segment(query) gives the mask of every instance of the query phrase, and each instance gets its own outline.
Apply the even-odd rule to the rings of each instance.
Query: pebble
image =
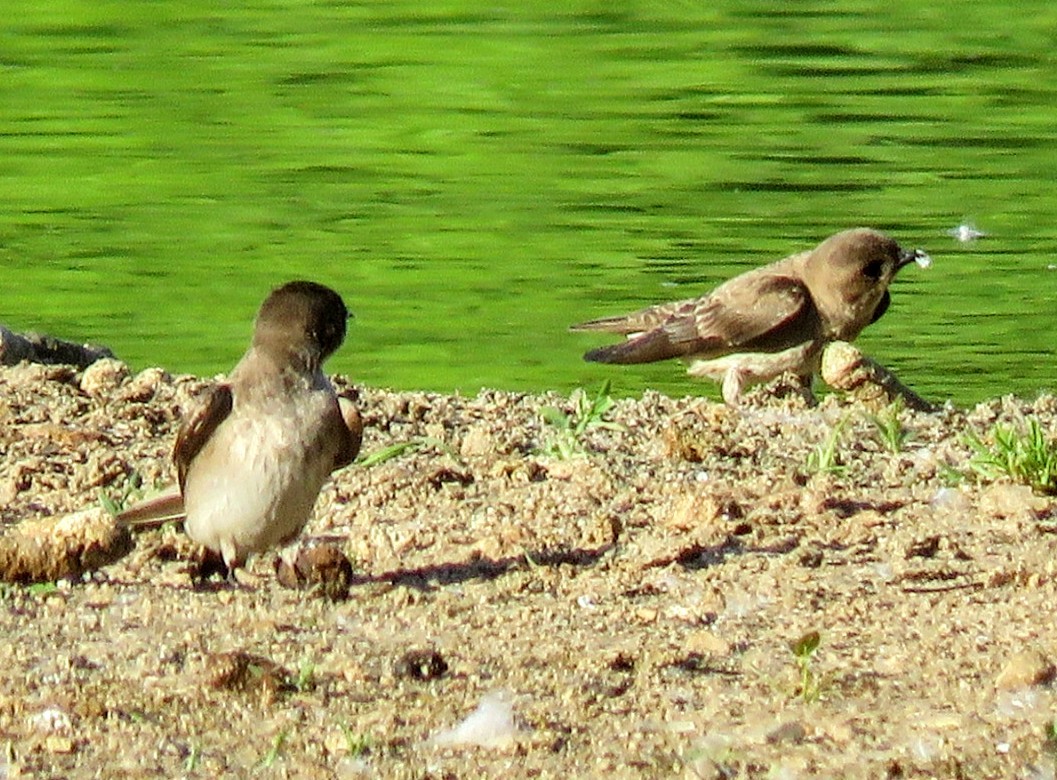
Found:
[[[95,362],[84,370],[80,383],[81,390],[91,396],[107,394],[121,386],[131,375],[129,367],[121,361],[113,358],[103,358]]]
[[[353,575],[352,564],[337,544],[323,541],[315,541],[299,549],[295,559],[291,562],[279,556],[275,562],[275,570],[278,582],[288,588],[312,590],[332,601],[341,601],[348,597]]]
[[[168,372],[158,367],[154,367],[145,369],[132,378],[122,390],[121,395],[122,400],[141,403],[147,402],[153,399],[158,389],[166,384],[171,383],[172,379]],[[87,370],[86,374],[103,361],[99,361]]]
[[[483,457],[495,452],[497,448],[495,439],[483,425],[474,425],[469,428],[464,435],[460,449],[460,453],[464,458]]]
[[[56,707],[49,707],[30,717],[30,722],[33,727],[39,731],[44,732],[57,732],[69,730],[72,724],[69,717],[66,712]]]
[[[998,483],[986,488],[979,497],[979,512],[995,517],[1003,517],[1019,519],[1030,519],[1038,512],[1044,509],[1047,504],[1046,500],[1038,496],[1026,485]]]
[[[727,656],[730,652],[730,643],[712,632],[707,630],[700,630],[690,635],[687,640],[686,645],[687,652],[715,656]]]
[[[956,488],[948,487],[942,487],[934,494],[930,503],[933,508],[938,510],[942,510],[953,513],[963,513],[971,510],[971,501],[964,491]]]
[[[781,724],[767,734],[766,741],[771,744],[784,743],[797,743],[801,742],[806,738],[807,732],[803,724],[798,721],[791,721]]]
[[[1057,673],[1057,667],[1040,651],[1036,649],[1029,649],[1018,652],[1011,657],[995,679],[995,686],[1001,690],[1013,690],[1038,685],[1046,684],[1052,681]]]

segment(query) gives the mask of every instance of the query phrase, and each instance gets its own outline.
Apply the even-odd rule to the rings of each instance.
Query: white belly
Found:
[[[325,393],[315,392],[299,397],[299,403],[277,404],[266,413],[247,414],[236,406],[231,415],[221,424],[188,470],[184,489],[185,529],[191,539],[223,555],[228,563],[242,563],[248,555],[283,543],[296,536],[308,521],[318,493],[329,473],[335,455],[314,446],[326,406],[331,400]]]

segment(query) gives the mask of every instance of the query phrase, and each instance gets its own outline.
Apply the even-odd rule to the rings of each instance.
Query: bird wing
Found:
[[[777,352],[817,336],[818,314],[810,293],[803,281],[793,276],[764,274],[747,284],[720,288],[693,310],[691,317],[666,322],[663,327],[672,333],[671,338],[677,343],[692,344],[691,355],[718,348],[723,352],[739,350]]]
[[[780,351],[817,335],[818,315],[807,287],[798,279],[787,275],[761,274],[753,278],[738,278],[738,285],[724,285],[708,296],[654,308],[660,311],[667,309],[667,317],[656,326],[630,338],[625,343],[595,349],[585,355],[585,360],[609,363],[640,363],[687,356],[712,357],[737,351]]]
[[[233,398],[231,386],[225,382],[214,386],[207,391],[201,402],[183,422],[178,432],[173,452],[173,459],[176,466],[181,493],[185,486],[186,476],[190,465],[220,424],[229,416],[233,407]]]
[[[363,433],[362,419],[353,400],[344,396],[338,396],[337,401],[341,419],[334,422],[344,430],[341,446],[335,458],[334,471],[353,462],[358,454],[361,446]]]

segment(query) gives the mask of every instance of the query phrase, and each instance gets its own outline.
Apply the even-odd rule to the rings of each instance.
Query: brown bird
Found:
[[[798,375],[806,391],[819,367],[822,351],[829,341],[853,341],[866,326],[880,318],[890,305],[889,286],[898,270],[914,261],[925,267],[931,262],[922,250],[903,250],[894,240],[875,230],[860,228],[836,233],[814,248],[732,278],[704,297],[653,306],[627,315],[603,318],[572,326],[572,331],[605,331],[628,335],[627,342],[588,351],[583,359],[594,362],[626,364],[651,362],[678,357],[691,361],[687,374],[722,382],[723,401],[735,406],[745,385],[769,380],[789,371]]]
[[[180,488],[125,511],[118,518],[131,524],[157,518],[185,516],[184,527],[190,539],[221,555],[230,576],[252,554],[292,541],[306,524],[323,483],[332,471],[354,461],[362,440],[362,425],[356,408],[344,398],[339,399],[322,371],[322,363],[343,343],[349,314],[340,296],[328,287],[307,281],[293,281],[274,290],[260,307],[250,348],[223,383],[213,386],[180,427],[173,452]]]

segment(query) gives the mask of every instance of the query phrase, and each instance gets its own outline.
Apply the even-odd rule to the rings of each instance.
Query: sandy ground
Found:
[[[675,400],[657,394],[616,402],[601,425],[564,440],[569,457],[556,456],[557,429],[544,421],[543,406],[575,412],[570,398],[490,392],[466,398],[358,388],[367,455],[399,442],[411,444],[382,463],[346,467],[325,489],[305,538],[331,540],[354,562],[349,598],[336,601],[276,582],[274,554],[252,561],[253,586],[192,585],[194,549],[175,526],[137,533],[133,551],[113,564],[57,585],[0,583],[0,778],[185,777],[569,778],[1054,777],[1054,691],[1057,507],[1025,486],[974,477],[965,436],[1032,417],[1057,438],[1057,400],[999,399],[970,410],[899,414],[906,437],[892,452],[867,410],[831,396],[814,409],[758,391],[738,412],[698,398]],[[97,505],[100,490],[117,502],[172,479],[168,457],[182,405],[203,383],[152,369],[135,376],[110,363],[83,373],[67,367],[24,365],[0,370],[0,529],[10,534],[37,520]],[[792,645],[818,631],[818,649],[799,664]],[[834,443],[834,468],[819,470],[826,442]]]

